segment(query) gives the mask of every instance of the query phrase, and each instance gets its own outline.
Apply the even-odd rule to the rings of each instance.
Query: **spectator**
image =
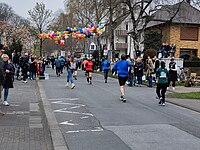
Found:
[[[23,82],[26,83],[27,83],[27,79],[28,77],[27,73],[29,70],[30,65],[29,62],[29,58],[28,53],[25,53],[24,56],[23,55],[20,59],[20,67],[22,68]]]
[[[152,76],[154,72],[153,63],[152,59],[148,59],[147,64],[147,70],[146,75],[148,82],[148,87],[153,87],[153,83],[152,80],[153,82],[153,77]]]
[[[13,78],[14,72],[13,67],[8,60],[9,60],[9,56],[7,54],[3,54],[2,56],[3,60],[3,70],[5,73],[5,80],[3,84],[4,92],[4,100],[3,105],[8,106],[9,106],[9,103],[6,101],[8,100],[9,88],[13,88]]]
[[[2,69],[3,60],[2,56],[4,53],[4,45],[2,44],[0,44],[0,77],[4,76],[3,75],[3,67]],[[0,83],[0,100],[2,96],[2,91],[1,93],[2,89],[2,84],[3,80],[2,82],[3,78],[1,78]]]
[[[3,66],[2,68],[3,64],[3,60],[2,56],[4,52],[4,48],[3,50],[4,46],[3,44],[0,44],[0,100],[2,96],[2,84],[4,83],[3,70]],[[2,116],[6,114],[5,113],[0,111],[0,115]]]
[[[141,58],[137,58],[137,61],[135,66],[137,78],[138,84],[138,86],[141,86],[142,84],[142,79],[144,66]]]
[[[169,75],[168,82],[168,86],[169,88],[172,81],[172,86],[173,90],[175,90],[175,86],[177,79],[177,67],[176,63],[174,59],[174,57],[172,57],[170,62],[169,65]]]

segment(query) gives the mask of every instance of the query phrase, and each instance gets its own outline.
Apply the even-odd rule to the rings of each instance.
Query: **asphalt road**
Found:
[[[155,88],[139,87],[126,87],[126,98],[128,102],[124,103],[119,100],[119,89],[117,80],[112,78],[108,78],[108,83],[104,83],[102,75],[98,74],[93,74],[93,84],[91,85],[87,84],[83,71],[78,71],[78,80],[75,81],[76,87],[72,89],[65,87],[66,81],[66,73],[62,74],[61,77],[56,77],[54,70],[47,69],[50,79],[41,81],[42,86],[50,103],[63,136],[70,150],[200,150],[200,117],[199,113],[167,103],[165,107],[159,106],[158,101],[155,97]]]

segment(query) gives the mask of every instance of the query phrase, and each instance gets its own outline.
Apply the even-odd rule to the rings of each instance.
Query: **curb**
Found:
[[[179,106],[193,111],[200,113],[200,110],[193,108],[189,106],[187,106],[183,104],[178,103],[170,100],[166,100],[166,102]]]
[[[41,83],[38,80],[38,85],[42,101],[43,102],[44,112],[47,119],[47,123],[49,127],[50,131],[53,144],[53,146],[54,150],[69,150],[67,146],[63,136],[58,125],[55,115],[53,112],[53,109],[52,111],[51,106],[48,100],[43,87]]]

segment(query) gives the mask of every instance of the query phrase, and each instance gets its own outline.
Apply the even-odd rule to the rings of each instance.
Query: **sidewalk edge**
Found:
[[[63,136],[58,125],[57,121],[52,109],[51,110],[51,106],[47,98],[46,94],[42,85],[39,80],[38,82],[37,80],[37,82],[39,89],[41,97],[43,103],[44,111],[50,131],[53,144],[54,150],[69,150],[67,146]]]
[[[187,105],[181,104],[170,100],[166,100],[166,102],[179,106],[193,111],[200,113],[200,110],[194,108]]]

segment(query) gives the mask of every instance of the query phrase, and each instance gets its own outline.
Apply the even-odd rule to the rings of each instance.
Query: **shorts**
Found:
[[[92,70],[86,70],[86,73],[92,72]]]
[[[129,77],[122,77],[118,76],[119,85],[122,86],[124,86],[128,78]]]

